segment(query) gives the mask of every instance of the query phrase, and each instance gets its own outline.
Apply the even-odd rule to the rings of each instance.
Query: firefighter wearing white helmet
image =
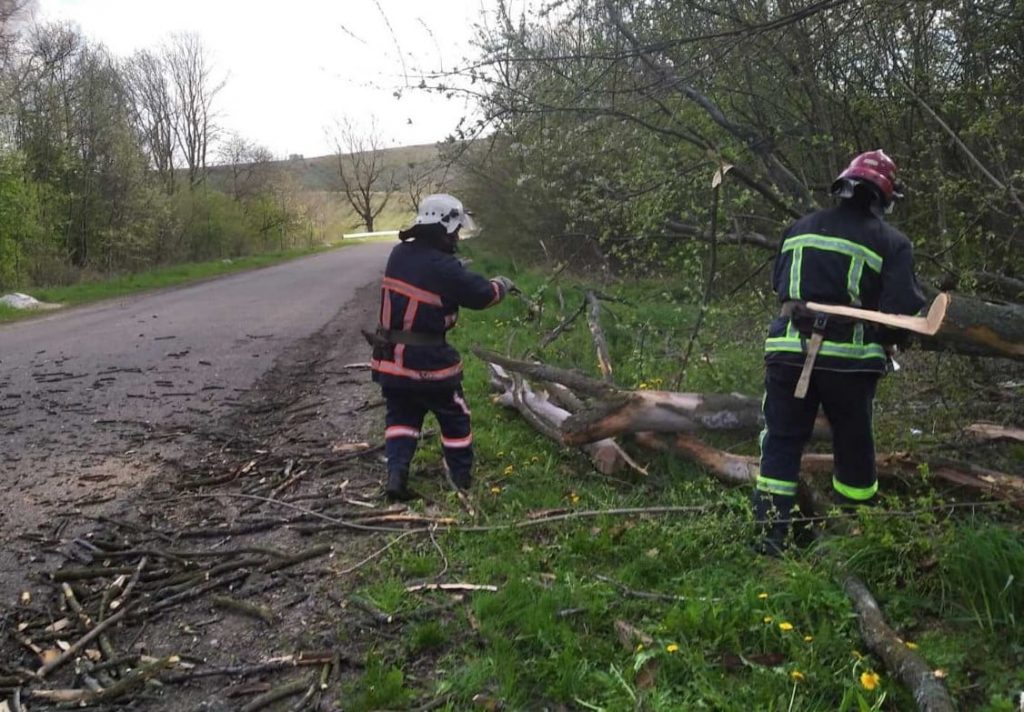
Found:
[[[422,199],[420,203],[415,221],[415,225],[439,224],[444,226],[447,234],[451,234],[463,228],[468,231],[476,228],[472,218],[458,199],[448,194],[432,194]]]
[[[462,364],[459,352],[447,342],[446,334],[457,323],[459,308],[484,309],[499,303],[514,287],[512,280],[502,276],[487,278],[467,270],[455,255],[461,230],[473,228],[473,220],[460,201],[449,194],[433,194],[421,200],[413,226],[399,232],[400,243],[392,251],[382,280],[379,324],[375,334],[366,334],[374,348],[371,363],[373,380],[381,386],[386,405],[385,447],[388,469],[385,493],[389,499],[406,500],[416,496],[408,487],[409,470],[426,413],[433,412],[440,426],[445,468],[451,483],[460,491],[470,488],[473,457],[470,411],[461,387]]]

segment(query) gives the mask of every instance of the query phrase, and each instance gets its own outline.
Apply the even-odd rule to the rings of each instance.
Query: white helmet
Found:
[[[461,201],[448,194],[434,194],[424,197],[420,202],[415,222],[417,225],[424,224],[441,224],[445,227],[448,234],[455,232],[459,227],[464,227],[468,230],[472,230],[475,226],[471,216],[466,212]]]

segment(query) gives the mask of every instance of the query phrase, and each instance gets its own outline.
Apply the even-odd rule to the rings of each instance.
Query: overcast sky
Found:
[[[228,81],[217,102],[222,126],[270,148],[277,156],[300,153],[310,157],[333,151],[323,131],[337,117],[349,116],[369,126],[369,116],[376,115],[382,136],[388,145],[406,145],[443,140],[467,109],[465,103],[407,90],[399,100],[393,94],[404,82],[403,74],[422,69],[450,68],[471,52],[472,27],[493,7],[493,0],[378,0],[326,0],[291,0],[277,3],[245,0],[38,0],[37,21],[69,20],[79,25],[86,37],[104,44],[118,56],[127,56],[137,49],[158,47],[172,32],[196,32],[210,51],[215,70]]]

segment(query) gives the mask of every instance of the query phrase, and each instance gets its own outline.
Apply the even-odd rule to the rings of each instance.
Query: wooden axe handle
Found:
[[[845,306],[807,302],[806,307],[810,310],[836,315],[849,317],[863,321],[885,325],[931,336],[937,333],[945,317],[950,299],[948,294],[940,293],[932,303],[926,316],[910,316],[894,314]]]

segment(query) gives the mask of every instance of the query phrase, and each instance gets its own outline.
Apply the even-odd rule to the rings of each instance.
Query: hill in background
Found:
[[[342,191],[338,171],[338,160],[335,154],[307,158],[297,155],[263,165],[258,168],[318,213],[318,222],[323,225],[328,240],[339,239],[343,233],[362,231],[364,227],[359,217],[351,207]],[[382,189],[389,183],[393,186],[386,208],[378,217],[375,224],[375,230],[390,230],[409,225],[415,212],[411,187],[418,186],[422,195],[444,188],[447,176],[440,162],[440,153],[437,143],[382,149],[387,182],[382,182],[379,196],[382,200],[387,193]],[[240,171],[247,173],[257,169],[254,165],[238,166],[219,165],[210,168],[208,178],[210,185],[216,189],[231,193],[233,174]]]

